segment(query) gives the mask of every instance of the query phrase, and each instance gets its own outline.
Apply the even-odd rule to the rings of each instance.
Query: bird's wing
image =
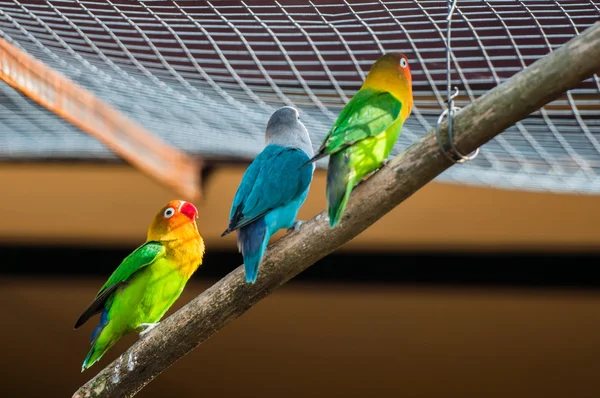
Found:
[[[133,274],[142,268],[154,262],[158,258],[164,254],[164,246],[159,242],[155,242],[151,241],[144,244],[139,247],[123,260],[117,269],[113,273],[102,287],[93,301],[83,312],[75,324],[75,329],[82,325],[92,316],[102,311],[106,301],[111,294],[123,283],[127,282]]]
[[[395,122],[400,114],[402,103],[390,93],[366,89],[361,89],[344,108],[325,138],[322,145],[316,155],[312,158],[311,162],[344,149],[366,138],[376,136],[382,133]]]
[[[300,168],[303,164],[309,160],[309,156],[300,149],[273,145],[269,145],[256,157],[245,173],[235,196],[231,211],[229,226],[222,236],[253,222],[271,210],[289,203],[307,189],[312,179],[312,168]]]

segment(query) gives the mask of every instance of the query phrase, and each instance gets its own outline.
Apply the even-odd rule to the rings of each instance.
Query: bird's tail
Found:
[[[325,153],[321,151],[316,154],[310,159],[301,165],[298,169],[300,169],[310,164],[315,162],[324,157],[328,155],[328,153]]]
[[[244,258],[244,267],[247,283],[253,283],[257,280],[258,269],[268,243],[270,236],[264,217],[262,217],[254,222],[239,229],[238,232],[238,246]]]
[[[91,335],[91,344],[92,346],[82,365],[82,372],[93,365],[96,362],[101,359],[104,354],[117,342],[120,336],[116,335],[113,331],[111,325],[108,321],[107,316],[107,311],[103,311],[99,324]]]
[[[327,194],[329,221],[331,228],[335,227],[341,219],[347,204],[351,192],[355,182],[352,177],[351,169],[349,163],[349,159],[345,156],[343,150],[330,156],[327,174]]]

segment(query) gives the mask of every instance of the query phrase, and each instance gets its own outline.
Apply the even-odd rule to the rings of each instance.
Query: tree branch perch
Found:
[[[123,354],[77,391],[73,397],[131,397],[168,367],[266,296],[317,261],[349,241],[453,164],[441,153],[433,129],[353,191],[344,218],[336,229],[330,230],[325,211],[304,224],[298,232],[290,233],[271,246],[265,256],[257,282],[253,285],[246,284],[242,267],[236,269],[164,321],[144,338],[139,340]],[[453,127],[456,145],[462,153],[470,153],[507,128],[594,74],[600,72],[600,21],[578,36],[479,98],[456,114]],[[127,369],[128,358],[136,358],[134,370]],[[442,136],[447,137],[447,122],[441,125]]]

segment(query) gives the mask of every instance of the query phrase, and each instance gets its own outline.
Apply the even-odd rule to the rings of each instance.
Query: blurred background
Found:
[[[256,2],[249,5],[236,2],[65,2],[0,2],[0,304],[2,352],[0,366],[4,397],[68,396],[129,347],[138,336],[126,336],[87,372],[79,373],[97,317],[74,332],[74,322],[121,260],[144,240],[155,211],[174,198],[189,199],[199,208],[198,226],[208,248],[203,262],[169,315],[242,263],[233,234],[221,239],[235,191],[249,162],[262,149],[264,128],[270,113],[285,103],[298,107],[316,148],[343,105],[359,87],[372,62],[384,51],[401,50],[411,58],[415,107],[394,153],[399,153],[431,128],[444,107],[446,80],[444,35],[448,10],[446,1],[380,2]],[[343,396],[476,397],[597,397],[600,392],[600,281],[595,268],[600,258],[600,81],[595,76],[486,144],[474,161],[452,167],[338,251],[315,264],[169,368],[137,395],[144,397],[211,395],[224,398],[249,393],[265,397]],[[453,59],[450,77],[461,92],[457,104],[464,105],[584,30],[600,18],[600,2],[460,2],[452,19]],[[298,219],[307,220],[325,209],[325,161],[320,164]]]

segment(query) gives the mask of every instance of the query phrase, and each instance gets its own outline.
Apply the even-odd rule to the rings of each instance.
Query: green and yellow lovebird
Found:
[[[381,167],[382,163],[389,155],[400,134],[403,123],[409,116],[413,107],[412,80],[407,57],[400,52],[386,53],[373,64],[361,88],[342,110],[336,121],[329,131],[317,153],[307,164],[329,155],[326,190],[330,227],[335,227],[341,219],[351,192],[354,187],[364,176]]]
[[[196,207],[191,203],[174,199],[159,211],[148,230],[146,242],[124,259],[100,290],[93,301],[85,310],[74,325],[75,329],[81,326],[93,315],[101,313],[100,321],[91,336],[91,348],[82,365],[82,372],[97,361],[124,335],[137,330],[142,335],[157,325],[165,313],[181,294],[188,280],[201,264],[205,248],[203,240],[198,231],[195,219],[199,216]]]

